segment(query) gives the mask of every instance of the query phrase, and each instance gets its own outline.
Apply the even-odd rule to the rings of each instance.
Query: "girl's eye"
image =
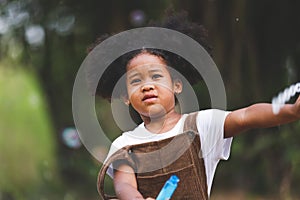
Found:
[[[135,84],[140,82],[142,80],[138,79],[134,79],[130,81],[130,84]]]
[[[163,76],[159,74],[155,74],[151,77],[154,79],[157,79],[162,77]]]

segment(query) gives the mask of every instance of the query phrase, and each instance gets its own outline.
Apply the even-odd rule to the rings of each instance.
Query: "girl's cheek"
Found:
[[[137,92],[138,88],[139,87],[131,87],[127,89],[129,97],[129,98]]]
[[[139,88],[135,88],[133,89],[128,92],[128,96],[131,101],[136,101],[141,98],[140,95],[141,97],[141,93],[137,92],[141,90]]]

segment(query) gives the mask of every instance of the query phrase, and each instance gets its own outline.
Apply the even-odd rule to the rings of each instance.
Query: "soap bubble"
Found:
[[[140,10],[135,10],[131,12],[130,15],[130,21],[132,25],[136,27],[144,25],[145,21],[146,21],[146,17],[144,11]]]
[[[71,127],[67,127],[69,128],[65,128],[62,133],[62,139],[65,145],[69,147],[70,148],[76,149],[80,147],[81,147],[82,144],[79,137],[78,133],[76,129]]]

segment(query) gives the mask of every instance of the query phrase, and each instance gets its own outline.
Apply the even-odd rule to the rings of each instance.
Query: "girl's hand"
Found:
[[[297,100],[296,101],[294,105],[296,114],[298,117],[299,119],[300,117],[300,95],[299,95]]]

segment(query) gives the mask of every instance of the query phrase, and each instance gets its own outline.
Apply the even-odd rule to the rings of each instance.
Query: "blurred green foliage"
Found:
[[[50,121],[47,103],[45,96],[36,77],[35,73],[24,69],[22,65],[18,63],[2,62],[0,64],[0,148],[0,193],[5,192],[9,193],[14,197],[18,199],[23,199],[26,195],[30,195],[37,190],[41,195],[46,188],[45,183],[49,183],[57,180],[58,176],[56,153],[57,144],[55,140],[53,126]],[[19,66],[13,66],[14,63]]]

